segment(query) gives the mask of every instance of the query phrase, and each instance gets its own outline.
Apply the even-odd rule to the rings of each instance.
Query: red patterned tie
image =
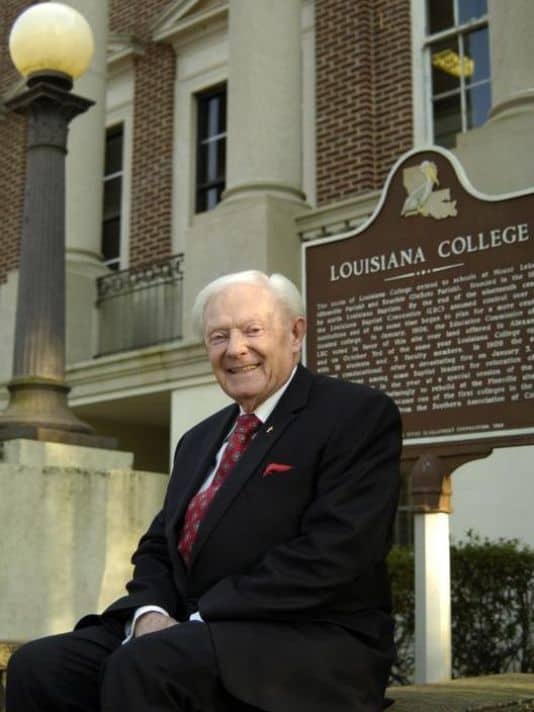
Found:
[[[179,539],[178,548],[185,562],[189,563],[192,548],[200,523],[215,495],[247,447],[251,439],[261,422],[254,414],[244,414],[238,416],[236,426],[229,438],[227,446],[211,484],[204,490],[198,492],[191,500],[186,511],[183,528]]]

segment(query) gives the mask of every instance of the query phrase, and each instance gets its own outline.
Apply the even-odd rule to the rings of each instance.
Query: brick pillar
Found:
[[[382,187],[387,174],[400,154],[411,148],[413,142],[410,4],[404,0],[315,0],[316,44],[317,200],[322,204],[341,200]]]
[[[112,32],[134,37],[137,43],[141,45],[142,53],[134,59],[134,105],[130,224],[129,239],[129,264],[134,266],[167,257],[171,252],[173,131],[174,113],[174,86],[176,59],[173,47],[152,42],[152,25],[162,12],[169,7],[169,0],[110,0],[110,28]]]
[[[130,239],[130,266],[169,256],[171,252],[173,127],[174,103],[174,80],[176,59],[173,47],[150,43],[145,46],[143,55],[135,61],[134,122],[131,210]]]
[[[342,199],[375,188],[375,173],[373,147],[373,100],[372,31],[372,2],[368,0],[317,0],[315,7],[316,17],[316,84],[317,166],[317,199],[319,204]]]

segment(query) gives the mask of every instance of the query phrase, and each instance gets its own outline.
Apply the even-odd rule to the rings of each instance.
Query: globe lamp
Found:
[[[88,68],[92,58],[94,47],[92,30],[86,19],[76,9],[58,2],[44,2],[30,7],[19,16],[12,27],[9,39],[9,49],[13,63],[23,77],[30,79],[36,76],[65,75],[72,80],[81,76]]]

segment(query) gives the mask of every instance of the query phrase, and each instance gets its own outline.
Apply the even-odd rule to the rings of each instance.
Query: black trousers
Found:
[[[102,626],[94,626],[29,642],[14,653],[9,663],[7,673],[6,712],[211,712],[258,711],[232,698],[222,687],[208,628],[201,622],[188,622],[134,639],[122,646],[122,636]]]

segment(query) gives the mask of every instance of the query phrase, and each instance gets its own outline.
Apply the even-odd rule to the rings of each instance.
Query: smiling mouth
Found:
[[[254,370],[258,368],[258,364],[251,364],[243,366],[237,367],[227,369],[230,374],[234,375],[247,372]]]

